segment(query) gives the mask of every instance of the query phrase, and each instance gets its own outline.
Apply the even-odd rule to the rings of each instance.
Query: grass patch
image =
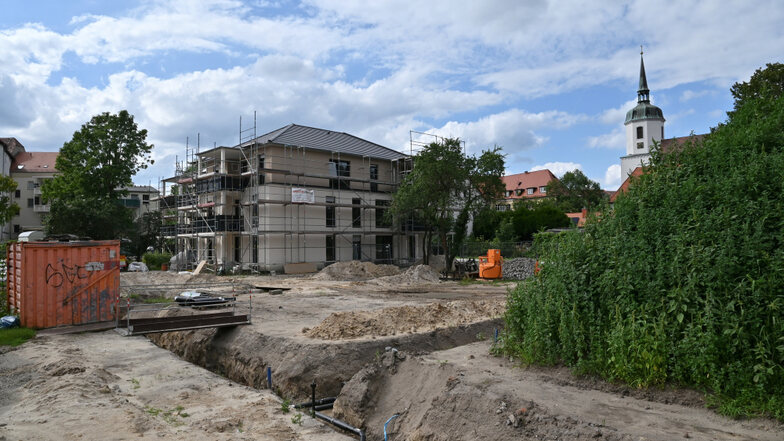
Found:
[[[34,329],[26,328],[14,328],[10,329],[0,329],[0,346],[19,346],[36,335],[36,331]]]

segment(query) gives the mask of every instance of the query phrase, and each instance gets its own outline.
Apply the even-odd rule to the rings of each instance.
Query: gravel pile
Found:
[[[310,279],[317,280],[340,281],[358,281],[371,279],[399,274],[401,269],[393,265],[377,265],[371,262],[350,261],[344,262],[337,262],[326,267]]]
[[[428,265],[417,265],[408,268],[405,272],[395,275],[380,277],[372,281],[380,285],[399,285],[423,283],[440,283],[440,274]]]
[[[513,258],[511,259],[504,259],[502,266],[502,274],[504,279],[517,280],[524,280],[533,275],[536,261],[535,259],[525,258]]]

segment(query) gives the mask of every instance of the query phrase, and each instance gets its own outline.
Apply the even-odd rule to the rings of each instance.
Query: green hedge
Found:
[[[150,270],[161,270],[161,264],[168,264],[172,256],[168,253],[145,253],[142,258],[143,261],[147,266]]]
[[[524,283],[508,295],[507,332],[502,349],[532,363],[565,363],[580,372],[598,373],[608,379],[642,387],[666,383],[691,386],[709,392],[711,402],[728,415],[770,414],[784,421],[784,98],[752,100],[734,111],[730,120],[701,143],[664,155],[654,152],[651,167],[617,200],[614,209],[603,207],[600,221],[590,221],[584,233],[572,232],[536,236],[542,269],[539,276]]]

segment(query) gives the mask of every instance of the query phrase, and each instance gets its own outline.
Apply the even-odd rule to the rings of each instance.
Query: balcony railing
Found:
[[[141,201],[138,199],[127,198],[124,198],[120,199],[120,204],[125,207],[132,208],[139,208],[141,205]]]
[[[48,204],[44,205],[34,205],[33,207],[33,211],[36,212],[42,213],[46,213],[50,212],[50,206],[51,205]]]

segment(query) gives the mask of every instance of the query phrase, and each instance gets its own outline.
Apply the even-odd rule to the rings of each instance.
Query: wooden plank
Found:
[[[196,269],[194,270],[192,274],[194,275],[198,275],[202,271],[205,266],[207,262],[206,260],[201,260]]]

